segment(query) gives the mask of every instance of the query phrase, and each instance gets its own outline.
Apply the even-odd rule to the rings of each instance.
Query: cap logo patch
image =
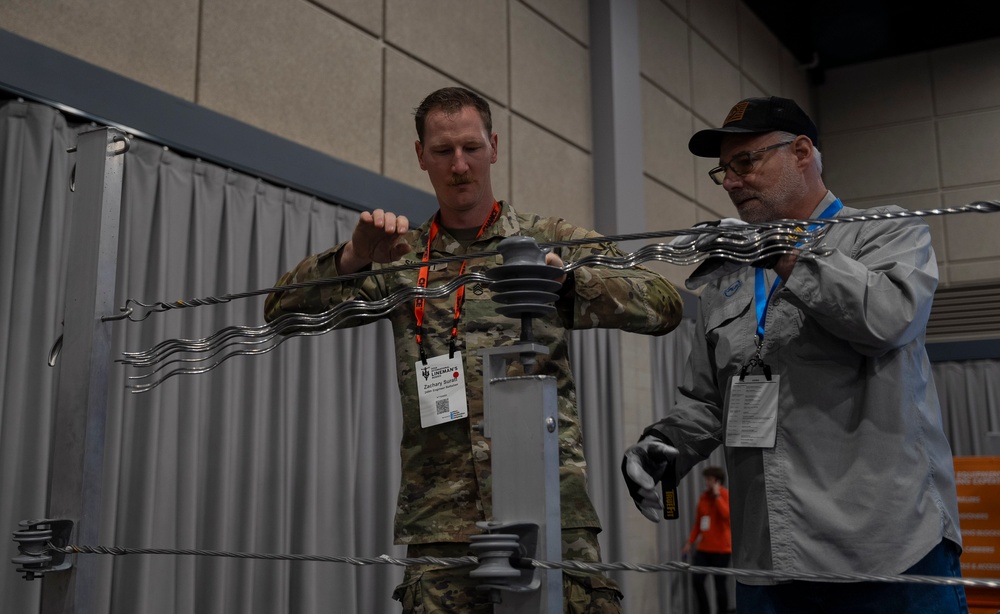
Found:
[[[723,123],[724,126],[736,121],[742,120],[749,103],[748,101],[741,101],[734,106],[729,113]]]

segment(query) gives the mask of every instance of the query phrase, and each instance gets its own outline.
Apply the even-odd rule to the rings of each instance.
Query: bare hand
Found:
[[[564,263],[560,257],[553,251],[550,251],[545,254],[545,265],[561,268],[564,266]],[[556,279],[560,284],[565,282],[567,277],[565,274],[560,277]]]
[[[373,262],[388,263],[396,260],[413,250],[403,239],[409,228],[408,218],[377,209],[372,212],[363,212],[353,232],[352,237],[338,256],[338,270],[344,273],[356,272]]]

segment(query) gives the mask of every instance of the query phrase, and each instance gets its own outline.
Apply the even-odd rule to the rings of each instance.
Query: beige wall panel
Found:
[[[328,9],[338,16],[379,37],[383,35],[383,2],[368,0],[308,0]]]
[[[692,119],[689,111],[644,79],[641,84],[642,96],[643,149],[645,173],[691,198],[695,198],[694,158],[687,148],[687,143],[692,133]]]
[[[552,22],[578,41],[585,45],[589,45],[589,0],[521,0],[526,4]]]
[[[688,8],[688,0],[657,0],[662,2],[671,7],[680,15],[683,17],[688,18],[690,15]]]
[[[781,89],[777,95],[795,100],[815,121],[819,121],[818,117],[813,108],[811,90],[807,73],[805,68],[801,66],[794,56],[785,49],[780,49],[781,73]]]
[[[507,0],[436,0],[432,3],[410,0],[385,0],[386,41],[416,57],[463,84],[505,105],[508,100],[508,49]]]
[[[781,90],[781,47],[778,41],[754,13],[740,3],[739,10],[739,31],[740,65],[744,73],[770,95],[778,95]]]
[[[414,145],[417,138],[414,121],[414,110],[425,96],[438,88],[458,85],[454,81],[389,48],[385,58],[385,95],[383,155],[383,171],[386,176],[416,188],[432,193],[434,192],[425,172],[419,168]]]
[[[545,215],[561,217],[574,224],[588,228],[594,228],[593,176],[591,158],[589,154],[515,115],[511,122],[511,202],[517,210]]]
[[[646,212],[646,226],[650,231],[669,230],[677,230],[692,227],[697,221],[697,207],[691,201],[653,180],[646,178],[644,182],[644,192]],[[646,263],[647,267],[659,273],[681,288],[685,279],[693,272],[693,267],[675,265],[659,261]],[[672,237],[666,237],[650,241],[648,243],[668,243]]]
[[[638,0],[639,25],[640,63],[641,74],[686,105],[691,105],[691,73],[689,43],[689,31],[687,25],[676,12],[660,0]]]
[[[766,92],[755,82],[743,75],[741,78],[741,95],[739,99],[743,99],[753,97],[762,97],[770,95],[768,92]],[[716,125],[721,124],[722,118],[715,121]],[[738,99],[734,99],[730,105],[730,107],[737,102]]]
[[[727,60],[699,36],[692,34],[692,106],[697,116],[714,126],[721,124],[734,103],[743,98],[741,94],[741,74],[734,64]]]
[[[203,37],[198,100],[199,104],[372,171],[381,172],[382,46],[368,35],[311,4],[297,0],[206,0],[203,7]]]
[[[957,286],[966,285],[974,283],[984,283],[995,282],[1000,278],[997,274],[1000,269],[1000,259],[991,259],[986,261],[971,263],[956,263],[948,265],[947,278],[947,285]]]
[[[827,186],[844,199],[869,198],[881,195],[898,195],[936,189],[939,185],[934,126],[930,121],[891,127],[871,131],[823,136],[824,176]]]
[[[947,258],[951,264],[961,264],[955,261],[989,259],[994,265],[993,272],[985,278],[994,279],[1000,278],[1000,267],[996,267],[1000,259],[1000,213],[968,213],[943,216],[947,241]],[[1000,192],[1000,182],[992,185],[946,192],[944,198],[944,206],[958,206],[981,200],[997,200]]]
[[[590,150],[592,141],[591,112],[589,50],[517,2],[511,4],[511,110],[542,125],[586,150]]]
[[[928,58],[926,54],[914,54],[895,60],[867,63],[827,71],[819,99],[820,118],[824,134],[846,130],[858,129],[931,118],[934,113],[932,86]]]
[[[1000,177],[1000,109],[989,112],[960,116],[939,120],[938,127],[940,146],[942,185],[946,187],[953,187],[976,183],[995,181]]]
[[[690,2],[690,23],[695,30],[733,64],[739,65],[739,2],[735,0],[698,0]]]
[[[1000,39],[993,39],[986,41],[943,49],[931,54],[932,77],[934,85],[935,105],[939,114],[948,114],[1000,106]]]
[[[103,0],[99,2],[83,2],[64,0],[4,0],[0,5],[0,27],[23,37],[82,60],[189,101],[194,101],[198,42],[198,20],[199,0]]]

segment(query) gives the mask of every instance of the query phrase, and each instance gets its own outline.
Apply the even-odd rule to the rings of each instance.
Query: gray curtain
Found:
[[[64,230],[68,201],[69,158],[65,151],[75,142],[75,132],[67,126],[63,116],[44,106],[10,103],[0,107],[0,400],[0,525],[10,536],[19,521],[44,517],[46,507],[52,407],[55,394],[55,371],[47,367],[48,353],[57,337],[62,316],[62,283]],[[17,575],[12,566],[0,574],[0,591],[6,611],[28,612],[37,611],[38,582],[29,583]],[[8,565],[17,552],[13,542],[6,539],[2,564]]]
[[[598,536],[604,562],[626,561],[624,551],[627,537],[624,502],[630,501],[620,473],[620,460],[624,452],[622,443],[625,439],[622,421],[622,379],[620,353],[621,332],[613,329],[592,329],[571,332],[570,355],[576,381],[578,403],[588,466],[588,489],[604,529]],[[621,572],[608,572],[620,585],[628,598],[628,575]]]
[[[367,557],[406,554],[392,543],[392,524],[399,481],[400,412],[391,331],[385,322],[313,337],[292,338],[265,356],[234,358],[203,375],[175,375],[148,392],[134,393],[125,387],[138,372],[119,363],[112,364],[106,439],[101,544],[128,547]],[[349,237],[357,213],[216,165],[185,157],[142,139],[134,139],[125,161],[116,306],[131,298],[147,302],[218,296],[269,287],[300,259]],[[44,518],[50,461],[57,367],[47,367],[49,351],[60,332],[67,237],[73,194],[68,190],[76,135],[96,126],[74,122],[49,106],[12,101],[0,107],[0,371],[0,526],[13,531],[20,520]],[[100,556],[101,575],[96,612],[202,613],[398,612],[390,594],[403,573],[399,566],[250,560],[204,556],[131,555],[123,557]],[[618,470],[621,454],[619,338],[616,331],[575,332],[572,343],[590,468],[590,487],[606,530],[601,537],[606,560],[620,560],[624,534],[622,506],[626,495]],[[114,324],[113,353],[145,350],[164,340],[204,338],[228,326],[261,325],[263,296],[216,305],[157,313],[140,323],[121,321]],[[5,612],[38,612],[42,583],[25,581],[11,570],[0,577]],[[17,554],[13,541],[7,544],[8,561]]]
[[[400,411],[394,376],[391,332],[381,323],[310,338],[293,338],[265,356],[229,360],[205,375],[173,377],[151,391],[135,395],[125,388],[130,371],[113,364],[106,446],[102,545],[370,557],[404,552],[392,544],[392,519],[399,482]],[[358,213],[216,166],[187,158],[136,138],[126,158],[116,304],[135,298],[146,301],[213,296],[268,287],[305,255],[318,252],[350,235]],[[0,525],[13,531],[20,520],[45,517],[56,369],[46,366],[49,349],[59,333],[66,219],[71,204],[69,147],[87,126],[70,126],[59,112],[41,105],[13,101],[0,108],[0,288],[0,391]],[[360,567],[346,564],[245,560],[213,557],[133,556],[103,558],[98,612],[391,612],[390,592],[403,573],[397,566]],[[165,339],[205,337],[228,325],[261,325],[263,296],[224,304],[155,314],[142,323],[117,322],[114,331],[114,352],[144,350]],[[5,611],[37,612],[41,583],[24,581],[10,569],[0,577]],[[16,555],[16,546],[8,540],[6,561]]]
[[[932,363],[932,370],[942,408],[944,427],[955,456],[987,456],[1000,455],[1000,374],[1000,359],[959,361]]]

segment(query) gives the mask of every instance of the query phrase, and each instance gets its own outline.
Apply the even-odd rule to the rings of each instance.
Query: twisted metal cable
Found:
[[[343,563],[359,566],[382,564],[402,566],[426,564],[439,565],[445,567],[453,567],[479,564],[477,557],[443,557],[396,558],[384,554],[374,558],[358,557],[298,554],[269,554],[219,551],[215,550],[151,548],[131,548],[112,546],[89,546],[67,545],[63,547],[57,547],[50,544],[45,552],[60,552],[66,554],[97,554],[117,556],[132,555],[158,555],[201,556],[261,560],[272,560]]]
[[[376,275],[385,275],[421,267],[426,263],[412,262],[374,270],[369,270],[327,278],[311,280],[239,293],[166,302],[160,301],[149,303],[132,298],[127,299],[119,314],[114,316],[104,316],[104,320],[128,320],[134,322],[141,322],[153,314],[178,309],[227,303],[236,300],[284,291],[346,282]],[[915,217],[926,217],[974,212],[989,213],[1000,211],[1000,201],[977,201],[964,205],[923,210],[866,213],[850,216],[804,220],[787,219],[770,222],[740,226],[740,230],[761,231],[776,229],[788,230],[807,225],[816,226]],[[548,249],[581,245],[644,240],[671,237],[699,236],[709,234],[725,234],[733,232],[733,227],[694,227],[685,229],[602,236],[598,238],[586,238],[539,244],[542,249]],[[450,256],[431,260],[429,264],[434,265],[499,256],[499,251],[491,250],[465,256]]]
[[[654,564],[642,564],[623,562],[597,563],[571,560],[554,562],[522,558],[520,564],[541,569],[561,569],[592,572],[625,571],[645,573],[674,572],[731,576],[739,578],[769,578],[779,580],[794,580],[848,582],[916,583],[923,584],[1000,588],[1000,579],[985,579],[915,575],[877,575],[857,573],[813,572],[779,572],[764,570],[748,570],[735,568],[698,566],[676,561]],[[430,564],[446,567],[478,565],[479,561],[477,556],[439,558],[435,557],[398,558],[383,554],[375,558],[294,554],[263,554],[194,549],[137,548],[68,545],[60,548],[49,544],[45,552],[60,552],[65,554],[140,555],[175,555],[206,556],[246,559],[344,563],[359,566],[382,564],[402,566]]]
[[[481,273],[468,273],[432,289],[414,287],[401,290],[377,301],[347,301],[319,314],[288,313],[263,326],[229,326],[206,338],[166,340],[145,351],[124,353],[120,362],[133,367],[152,369],[144,374],[129,376],[128,381],[150,380],[126,386],[134,393],[148,392],[174,375],[194,375],[207,373],[234,356],[255,356],[270,352],[290,337],[321,335],[351,323],[370,321],[382,317],[402,303],[418,298],[443,298],[464,285],[474,283],[491,284],[492,280]],[[919,214],[941,214],[973,211],[991,212],[1000,210],[1000,202],[983,201],[960,207],[926,211],[895,211],[809,221],[807,230],[801,227],[808,222],[801,220],[784,220],[767,224],[750,224],[735,226],[712,226],[627,236],[631,238],[657,236],[668,233],[677,237],[669,244],[650,244],[624,256],[594,254],[566,264],[562,269],[565,274],[583,266],[599,266],[624,270],[653,259],[681,266],[696,264],[711,258],[719,258],[747,265],[783,254],[796,254],[801,258],[814,258],[828,253],[822,247],[823,237],[832,224],[909,217]],[[297,288],[356,279],[360,277],[423,266],[423,262],[276,287],[272,290]],[[594,244],[595,237],[539,245],[543,249],[572,244]],[[200,354],[199,357],[169,358],[177,353]],[[433,262],[449,262],[463,257],[450,257]],[[600,237],[601,242],[621,239],[617,237]],[[210,304],[210,299],[199,299],[198,304]],[[478,257],[499,252],[481,252]]]
[[[129,384],[127,388],[136,393],[149,391],[173,376],[183,374],[194,375],[207,373],[234,356],[260,355],[271,351],[290,337],[319,335],[341,327],[351,320],[370,321],[383,316],[400,304],[419,297],[440,298],[449,295],[459,287],[473,283],[482,283],[488,286],[495,281],[478,272],[463,275],[432,289],[416,287],[403,289],[377,301],[354,300],[341,303],[318,315],[289,313],[266,325],[254,327],[229,326],[203,339],[177,339],[161,342],[149,350],[138,352],[125,352],[119,362],[138,368],[151,368],[149,372],[128,377],[128,381],[151,380],[144,383]],[[602,266],[619,269],[625,269],[650,260],[661,260],[678,264],[692,264],[717,256],[748,264],[781,253],[799,252],[801,258],[807,256],[825,232],[825,227],[811,230],[768,229],[764,231],[717,234],[708,246],[698,247],[696,236],[675,245],[652,244],[625,256],[590,255],[563,267],[565,273],[582,266]],[[199,357],[169,358],[175,354],[203,354]]]
[[[214,362],[202,367],[176,367],[151,382],[126,386],[134,393],[148,392],[174,375],[194,375],[208,372],[235,356],[261,355],[270,352],[290,337],[321,335],[343,326],[353,319],[365,321],[377,319],[393,310],[401,303],[416,297],[439,298],[447,296],[466,283],[489,282],[483,273],[469,273],[432,289],[410,288],[376,301],[350,301],[339,304],[324,312],[315,315],[294,313],[285,314],[269,324],[255,327],[233,326],[224,329],[207,338],[196,340],[175,339],[162,342],[150,350],[142,352],[123,352],[124,358],[117,361],[136,367],[157,367],[146,374],[129,376],[130,381],[147,379],[174,364],[202,363],[217,357]],[[209,354],[199,358],[165,359],[180,352]],[[251,349],[232,349],[246,346],[262,346]]]

